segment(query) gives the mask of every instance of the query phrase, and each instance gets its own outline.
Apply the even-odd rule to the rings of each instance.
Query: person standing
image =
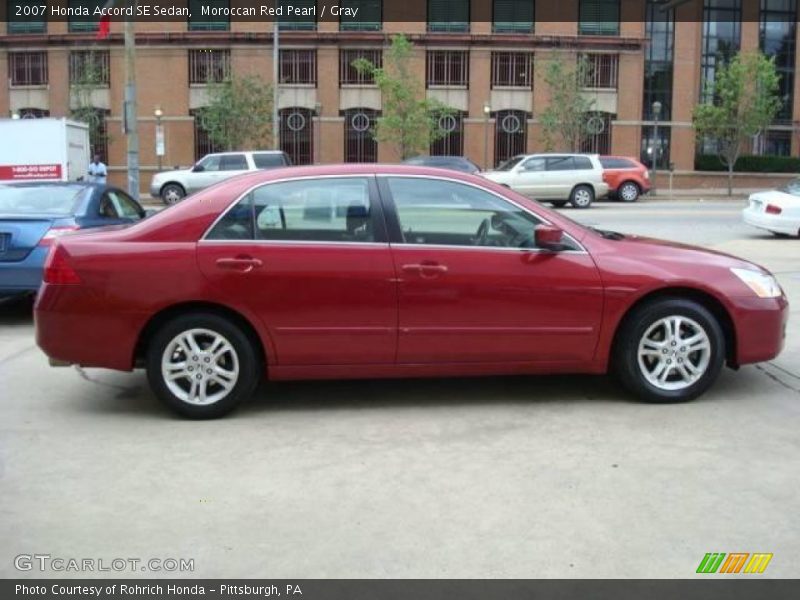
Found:
[[[100,155],[94,154],[93,160],[90,164],[88,169],[89,181],[91,182],[105,184],[107,176],[107,167],[100,159]]]

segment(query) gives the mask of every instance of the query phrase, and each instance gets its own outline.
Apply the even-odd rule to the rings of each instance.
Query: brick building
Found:
[[[479,164],[494,164],[515,153],[542,149],[537,114],[548,101],[540,65],[556,52],[569,60],[584,54],[592,68],[585,89],[595,97],[598,121],[604,126],[587,144],[587,150],[640,156],[647,161],[656,150],[663,165],[672,162],[678,172],[692,171],[697,148],[690,118],[694,104],[702,97],[702,81],[712,78],[719,59],[734,51],[760,48],[775,59],[781,74],[784,109],[767,135],[753,141],[752,153],[797,154],[800,146],[794,127],[800,120],[800,85],[794,74],[797,55],[797,0],[547,0],[342,0],[334,4],[360,8],[356,19],[291,18],[280,21],[280,144],[298,163],[396,161],[394,148],[373,142],[368,129],[381,110],[381,93],[349,65],[359,56],[378,62],[391,35],[402,32],[416,44],[412,67],[427,94],[443,101],[457,111],[442,124],[452,133],[430,147],[433,154],[464,154]],[[193,115],[206,101],[207,80],[218,80],[230,74],[254,74],[272,81],[272,22],[200,15],[199,4],[226,8],[252,5],[244,0],[175,0],[174,6],[192,9],[192,18],[136,23],[138,106],[143,190],[157,167],[155,151],[156,107],[161,109],[166,141],[165,166],[190,164],[213,147]],[[90,62],[102,73],[102,88],[93,92],[92,102],[104,120],[109,139],[97,149],[107,157],[112,182],[125,184],[126,141],[121,132],[124,79],[123,22],[112,22],[110,38],[96,40],[97,18],[16,18],[11,12],[0,26],[0,114],[27,117],[68,115],[71,85]],[[105,0],[51,0],[50,4],[66,7],[105,5]],[[659,140],[654,139],[652,105],[661,102]],[[315,6],[315,0],[294,0],[288,4]],[[12,0],[6,6],[39,3],[34,1]]]

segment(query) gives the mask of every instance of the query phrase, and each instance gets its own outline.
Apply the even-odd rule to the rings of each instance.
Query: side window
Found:
[[[143,216],[135,202],[127,195],[117,190],[109,190],[108,195],[111,202],[114,206],[118,215],[122,218],[139,219]]]
[[[572,158],[574,166],[572,167],[576,170],[592,170],[593,166],[591,161],[588,157],[584,156],[576,156]]]
[[[525,161],[522,165],[522,169],[526,171],[531,171],[535,172],[540,171],[545,171],[545,167],[546,163],[544,158],[532,158]]]
[[[254,153],[252,156],[256,168],[261,169],[266,169],[284,166],[285,162],[282,154],[274,153]]]
[[[576,167],[573,166],[573,157],[569,156],[559,156],[555,157],[551,157],[547,158],[547,171],[557,171],[572,170]]]
[[[115,204],[111,198],[111,192],[105,192],[100,200],[99,211],[99,217],[106,218],[116,219],[120,218],[120,215]]]
[[[220,155],[211,155],[213,156],[208,156],[201,160],[197,165],[203,167],[203,171],[216,171],[220,170],[220,162],[221,158]]]
[[[235,154],[231,155],[223,155],[221,158],[220,171],[247,170],[248,166],[245,156],[242,154]]]
[[[518,248],[533,247],[534,227],[542,221],[515,205],[495,195],[475,187],[451,181],[420,178],[389,177],[387,181],[396,210],[404,243],[434,245],[511,247]]]

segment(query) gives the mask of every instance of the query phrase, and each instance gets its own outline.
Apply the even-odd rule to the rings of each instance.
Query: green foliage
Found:
[[[779,79],[773,59],[769,59],[759,52],[739,53],[727,63],[718,67],[714,82],[706,82],[706,95],[712,102],[696,105],[693,116],[693,122],[698,138],[710,140],[716,145],[719,159],[728,169],[728,193],[732,192],[732,175],[743,146],[754,136],[764,131],[774,119],[781,106],[781,101],[778,95]]]
[[[548,151],[562,151],[579,152],[589,135],[588,124],[594,105],[594,100],[587,96],[584,87],[590,73],[590,67],[585,57],[579,57],[574,66],[567,65],[561,57],[549,61],[544,73],[544,81],[549,90],[550,101],[538,116],[542,129],[542,141]]]
[[[353,66],[361,73],[369,75],[375,82],[382,93],[383,105],[382,116],[377,119],[376,127],[372,134],[377,141],[393,144],[403,159],[420,154],[427,154],[431,143],[446,136],[448,132],[441,129],[438,122],[442,116],[451,115],[454,111],[435,99],[428,99],[417,78],[412,72],[409,64],[413,50],[413,44],[403,35],[392,36],[390,49],[385,53],[382,69],[364,58],[353,61]]]
[[[743,155],[738,157],[734,165],[733,172],[759,173],[800,173],[800,157]],[[728,167],[723,163],[717,155],[697,155],[695,159],[695,169],[699,171],[727,171]]]
[[[70,119],[88,124],[90,144],[93,154],[98,153],[100,147],[104,147],[111,139],[104,126],[105,110],[94,106],[93,99],[94,92],[105,87],[102,70],[98,64],[95,53],[90,51],[76,80],[72,81],[70,85],[71,102]]]
[[[227,78],[223,83],[208,83],[208,104],[198,111],[201,125],[206,130],[211,141],[225,150],[255,150],[271,146],[272,136],[272,118],[273,98],[272,85],[252,76]]]

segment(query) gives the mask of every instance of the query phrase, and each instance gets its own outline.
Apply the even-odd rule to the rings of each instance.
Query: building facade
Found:
[[[705,148],[696,142],[690,119],[694,105],[701,101],[720,61],[740,50],[760,49],[774,58],[781,76],[782,110],[771,130],[753,141],[751,153],[797,155],[800,148],[800,90],[797,76],[797,0],[690,0],[664,11],[665,0],[407,0],[341,0],[337,5],[359,9],[357,17],[328,20],[300,16],[280,19],[279,87],[280,145],[299,164],[319,162],[391,162],[400,159],[394,147],[373,141],[370,131],[382,110],[381,92],[351,65],[359,57],[379,65],[392,35],[404,33],[415,45],[409,69],[418,76],[421,90],[454,109],[440,124],[449,134],[431,145],[431,154],[465,155],[480,165],[494,165],[514,154],[544,149],[537,116],[550,99],[542,79],[545,62],[557,55],[570,62],[584,56],[590,68],[584,92],[594,98],[593,134],[586,144],[586,151],[636,156],[685,173],[694,169],[695,154]],[[173,5],[190,9],[192,18],[136,22],[136,78],[142,190],[160,163],[155,150],[157,122],[166,131],[162,166],[189,165],[214,148],[196,117],[207,101],[209,82],[220,81],[233,74],[253,75],[272,82],[272,22],[201,15],[200,4],[224,8],[250,5],[245,0],[176,0]],[[82,77],[90,70],[96,82],[88,100],[102,125],[95,149],[108,161],[111,181],[125,185],[126,141],[122,131],[125,74],[122,22],[113,21],[108,38],[97,40],[98,19],[85,17],[54,18],[17,17],[10,12],[0,26],[0,115],[28,118],[70,115]],[[58,0],[65,7],[105,5],[105,0]],[[294,0],[289,5],[315,7],[315,0]],[[14,0],[6,5],[32,4],[26,0]]]

